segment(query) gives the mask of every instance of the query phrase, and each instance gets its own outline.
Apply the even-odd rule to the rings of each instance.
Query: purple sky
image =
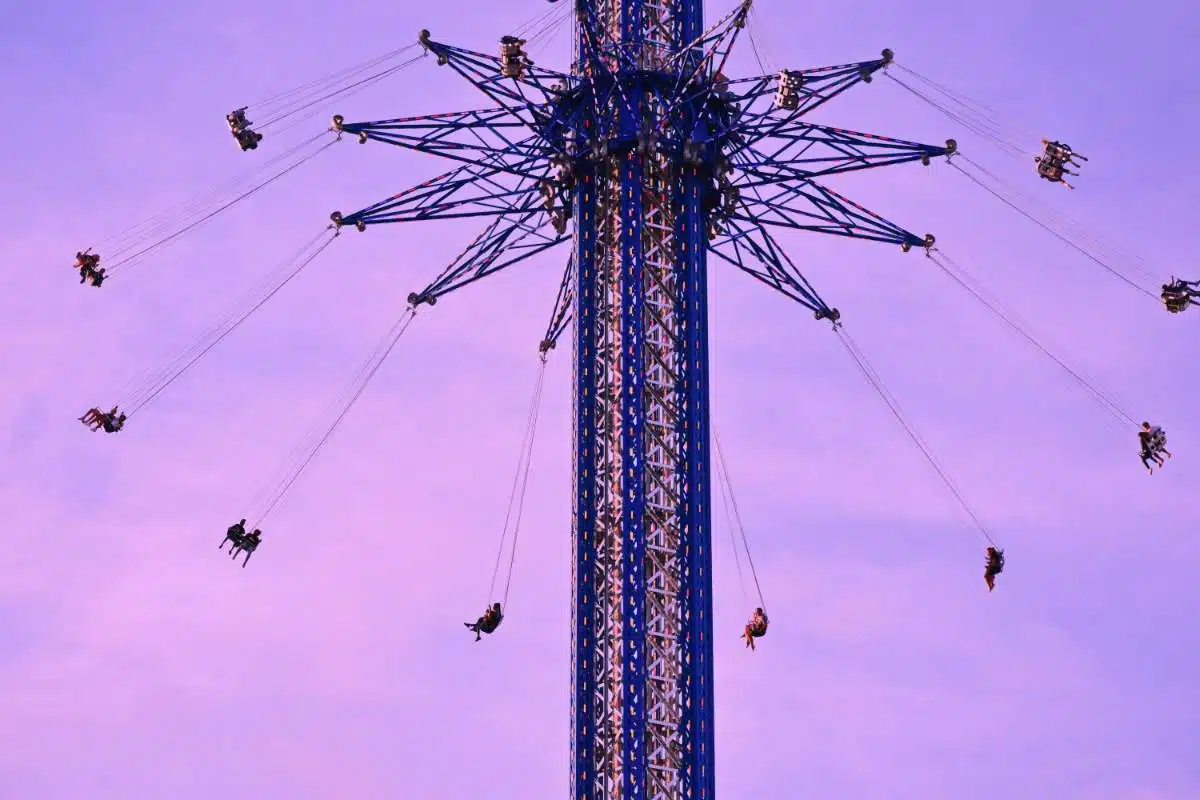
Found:
[[[78,286],[67,267],[75,250],[282,151],[304,128],[239,154],[224,127],[224,111],[397,47],[427,26],[437,38],[490,52],[499,36],[544,8],[539,0],[422,3],[214,2],[20,3],[0,30],[0,65],[9,120],[0,130],[6,286],[0,302],[0,520],[0,799],[561,798],[568,777],[569,415],[567,351],[554,355],[507,623],[479,646],[460,627],[484,602],[536,359],[565,253],[527,264],[443,301],[418,319],[342,429],[266,526],[266,544],[246,571],[219,556],[216,544],[417,290],[437,274],[478,228],[466,223],[352,232],[117,437],[87,434],[74,417],[172,356],[339,209],[350,212],[449,167],[384,145],[343,144],[97,292]],[[1200,797],[1200,594],[1190,492],[1200,478],[1193,369],[1200,310],[1173,318],[940,164],[844,177],[836,186],[909,229],[935,232],[944,251],[985,281],[1059,354],[1114,391],[1131,414],[1166,424],[1177,458],[1152,478],[1137,464],[1135,440],[1074,384],[920,256],[887,246],[811,236],[784,239],[1006,548],[1010,565],[994,595],[983,589],[981,540],[823,324],[751,281],[713,263],[713,404],[774,624],[755,656],[736,639],[746,612],[722,515],[715,514],[718,786],[724,798],[926,798],[930,800],[1177,800]],[[819,3],[758,0],[758,28],[776,62],[799,68],[871,58],[888,45],[900,60],[1091,156],[1070,195],[990,151],[889,81],[876,81],[820,111],[820,122],[938,143],[950,136],[1025,188],[1145,257],[1162,276],[1195,269],[1198,158],[1181,134],[1196,129],[1195,5],[1151,0],[1137,16],[1099,13],[1082,1],[965,5],[947,0]],[[321,110],[314,132],[336,111],[355,121],[482,106],[470,87],[428,59],[381,87]],[[566,32],[537,58],[565,63]],[[755,70],[746,48],[734,72]]]

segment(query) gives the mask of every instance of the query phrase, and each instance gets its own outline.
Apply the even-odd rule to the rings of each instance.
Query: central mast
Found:
[[[687,47],[703,33],[701,0],[579,0],[573,73],[594,88],[582,130],[593,132],[591,140],[575,142],[571,170],[574,183],[576,284],[575,464],[573,664],[573,795],[576,800],[700,800],[714,795],[707,358],[706,235],[702,203],[714,178],[699,150],[692,159],[664,158],[657,144],[662,138],[689,140],[693,131],[667,128],[661,97],[681,80],[710,82]]]

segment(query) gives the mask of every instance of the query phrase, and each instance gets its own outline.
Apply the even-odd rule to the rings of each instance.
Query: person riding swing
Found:
[[[753,652],[756,648],[754,639],[763,637],[767,632],[769,622],[763,608],[759,607],[754,612],[744,629],[742,637],[745,642],[747,647]]]
[[[989,592],[994,591],[995,581],[996,577],[1003,572],[1005,562],[1004,551],[992,546],[986,547],[986,561],[984,577]]]
[[[220,544],[219,548],[223,551],[226,542],[231,543],[230,552],[234,553],[241,548],[247,536],[247,532],[245,528],[246,523],[246,519],[242,519],[228,528],[225,537]]]
[[[233,556],[236,560],[237,551],[245,552],[246,556],[243,562],[243,569],[248,563],[249,559],[260,545],[262,534],[261,530],[256,528],[245,536],[238,550],[234,550]]]
[[[465,627],[476,634],[476,642],[480,641],[483,634],[493,634],[502,621],[503,616],[501,603],[496,602],[486,609],[485,613],[473,623],[467,622],[463,623]]]

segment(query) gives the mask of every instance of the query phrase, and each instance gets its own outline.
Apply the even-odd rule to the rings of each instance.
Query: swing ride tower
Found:
[[[729,80],[722,71],[751,9],[747,0],[711,27],[704,28],[701,0],[576,0],[572,67],[567,73],[534,65],[517,36],[503,38],[498,57],[441,43],[423,30],[418,40],[427,52],[477,86],[496,106],[483,110],[357,123],[334,117],[335,131],[456,160],[463,165],[359,212],[332,215],[337,227],[465,217],[492,218],[484,230],[436,281],[408,298],[413,309],[520,261],[569,241],[572,249],[544,352],[574,318],[574,420],[572,796],[578,800],[698,800],[714,798],[713,639],[712,627],[707,272],[710,253],[758,279],[836,326],[839,318],[783,253],[771,230],[804,230],[888,242],[906,249],[932,245],[817,183],[822,176],[949,155],[955,150],[803,123],[803,115],[888,65],[892,53],[872,61]]]
[[[752,11],[748,0],[706,28],[700,0],[551,0],[530,42],[570,18],[574,29],[571,67],[559,72],[533,63],[521,35],[500,37],[497,55],[451,46],[421,30],[417,42],[331,78],[341,89],[319,80],[255,105],[262,130],[430,57],[475,86],[490,102],[474,110],[362,122],[333,117],[334,140],[384,143],[437,156],[455,164],[450,170],[352,213],[333,212],[331,225],[284,265],[256,300],[230,315],[167,367],[133,388],[120,404],[132,418],[310,264],[348,225],[362,232],[381,224],[471,218],[485,221],[483,229],[433,282],[408,296],[408,307],[349,385],[339,410],[267,493],[252,528],[257,531],[355,404],[420,307],[554,248],[570,249],[553,313],[540,346],[542,361],[513,492],[517,515],[501,606],[507,599],[547,355],[573,321],[574,448],[572,670],[572,797],[576,800],[713,800],[715,795],[710,443],[736,519],[738,515],[716,433],[710,439],[707,296],[709,265],[736,268],[833,326],[843,345],[990,546],[989,559],[1003,554],[842,325],[840,313],[822,298],[780,246],[777,233],[813,232],[924,250],[930,261],[1080,383],[1121,422],[1136,427],[1135,419],[1051,352],[980,291],[961,265],[935,250],[932,235],[917,236],[830,189],[829,179],[874,168],[946,158],[963,175],[1134,287],[1155,297],[1065,235],[1045,226],[983,178],[996,176],[958,151],[954,140],[935,146],[810,123],[808,114],[860,83],[869,83],[895,62],[889,49],[875,59],[828,67],[775,71],[730,80],[725,68]],[[111,241],[107,272],[123,269],[267,186],[333,145],[327,130],[266,162],[259,171],[279,170],[244,192],[247,175],[226,191],[233,199],[198,201],[172,226],[163,214]],[[897,64],[922,82],[922,89],[886,76],[956,121],[1012,150],[1014,146],[974,104]],[[242,107],[225,118],[243,151],[256,149],[259,139]],[[106,277],[91,249],[75,257],[82,278],[98,288]],[[116,433],[126,418],[95,409],[90,416]],[[250,554],[249,537],[234,526],[225,539]]]

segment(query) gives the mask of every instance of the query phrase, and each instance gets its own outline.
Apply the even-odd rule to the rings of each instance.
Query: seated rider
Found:
[[[262,139],[263,135],[248,128],[240,130],[234,131],[233,136],[237,141],[242,151],[255,150]]]
[[[756,649],[754,639],[764,637],[768,628],[768,619],[763,608],[759,607],[754,612],[744,629],[743,636],[746,646],[753,651]]]
[[[231,547],[230,552],[234,553],[242,547],[247,535],[245,528],[246,520],[242,519],[228,528],[225,538],[221,542],[219,549],[224,550],[225,542],[230,542]]]
[[[127,416],[124,412],[118,414],[115,406],[113,411],[102,416],[101,425],[106,433],[113,433],[121,431],[126,420]]]
[[[481,641],[481,634],[491,634],[496,630],[503,619],[502,608],[500,603],[496,602],[485,611],[484,615],[479,618],[475,623],[464,623],[464,626],[476,634],[476,642]]]
[[[1055,141],[1042,140],[1045,150],[1045,154],[1053,160],[1062,164],[1072,164],[1076,166],[1082,166],[1074,159],[1088,160],[1087,158],[1073,151],[1069,145]]]
[[[246,114],[248,107],[241,107],[228,113],[226,117],[230,129],[235,135],[243,130],[248,129],[252,123],[247,119]]]
[[[1069,172],[1061,163],[1047,156],[1035,156],[1034,159],[1037,166],[1038,173],[1042,178],[1052,182],[1061,183],[1069,189],[1075,188],[1064,179],[1064,174],[1074,175],[1078,173]]]
[[[238,551],[245,552],[246,557],[243,563],[243,569],[247,565],[250,557],[261,543],[262,531],[257,528],[245,535],[237,549],[232,550],[232,556],[235,560]]]
[[[78,418],[82,423],[90,427],[91,430],[96,431],[102,426],[102,421],[105,415],[99,408],[93,407],[87,411],[84,415]]]
[[[1200,281],[1188,281],[1172,277],[1172,284],[1177,290],[1177,291],[1190,297],[1200,297]]]
[[[986,547],[986,561],[984,578],[990,593],[994,588],[996,577],[1002,573],[1005,564],[1004,551],[992,546]]]
[[[112,410],[106,413],[97,408],[90,409],[78,419],[93,431],[97,431],[103,426],[107,432],[114,432],[122,427],[126,417],[123,413],[119,413],[118,407],[114,406]]]
[[[1139,431],[1140,457],[1143,464],[1150,474],[1154,472],[1149,462],[1154,461],[1161,468],[1164,464],[1164,460],[1154,451],[1151,437],[1149,433],[1144,431]]]

